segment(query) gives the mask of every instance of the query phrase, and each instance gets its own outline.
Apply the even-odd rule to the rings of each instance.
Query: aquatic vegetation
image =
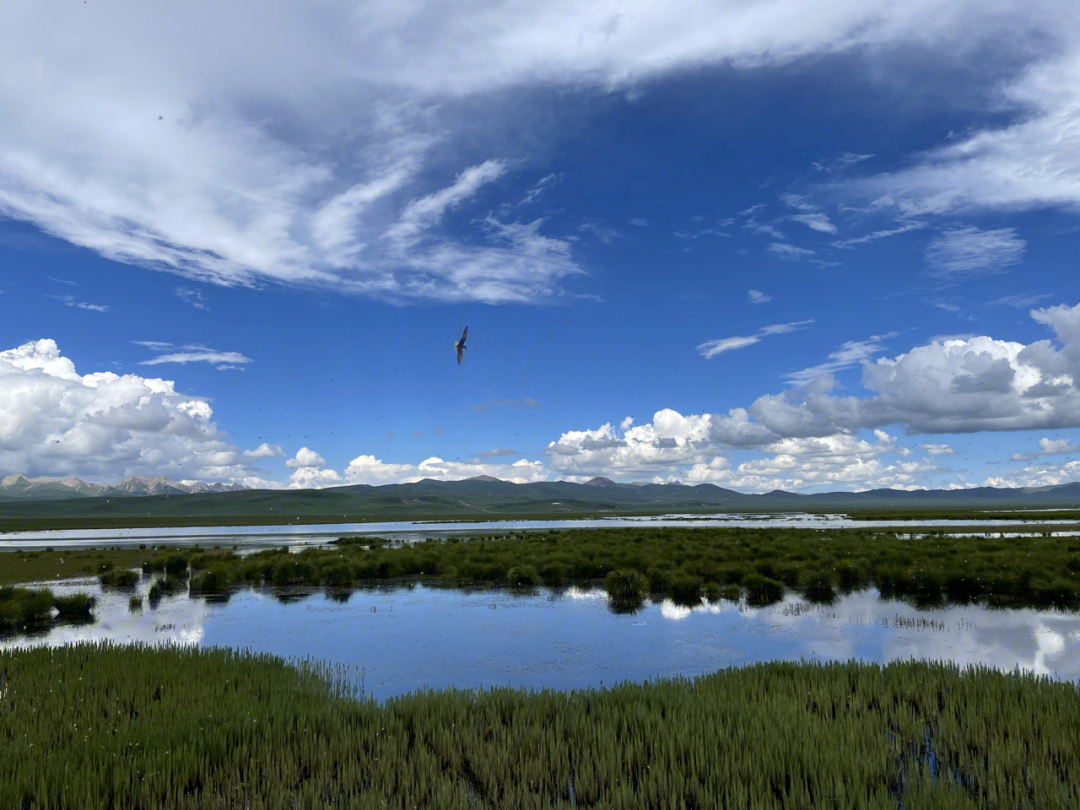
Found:
[[[605,590],[613,599],[640,600],[644,595],[647,585],[647,581],[638,571],[630,570],[611,571],[606,577],[604,583]]]
[[[0,586],[0,631],[45,624],[54,620],[53,610],[56,609],[56,619],[74,621],[90,618],[96,599],[85,593],[79,593],[68,596],[57,596],[49,589],[29,589],[10,586]]]
[[[602,584],[612,572],[635,572],[645,578],[648,593],[674,596],[677,584],[684,603],[696,605],[703,583],[740,587],[754,604],[767,604],[793,589],[811,600],[827,602],[835,596],[875,585],[884,597],[903,599],[922,606],[978,601],[1003,606],[1080,609],[1080,540],[1074,537],[1031,536],[1007,540],[979,537],[956,537],[932,530],[921,534],[891,530],[818,530],[814,529],[676,528],[644,526],[629,528],[518,532],[396,545],[382,538],[341,538],[329,548],[308,548],[294,555],[286,549],[269,549],[241,557],[227,550],[110,550],[79,557],[78,568],[100,574],[99,566],[114,562],[113,577],[120,568],[142,565],[144,572],[176,580],[191,575],[192,593],[225,595],[245,587],[323,587],[339,589],[374,582],[398,584],[423,580],[452,586]],[[18,578],[31,571],[41,581],[72,570],[63,554],[0,553],[0,582],[32,581]]]
[[[677,604],[689,606],[696,606],[700,604],[702,589],[702,581],[700,577],[679,573],[671,579],[670,587],[671,597]]]
[[[134,594],[129,598],[128,605],[130,612],[137,612],[143,610],[143,597],[139,594]]]
[[[114,570],[110,569],[99,576],[99,580],[102,586],[107,588],[126,589],[134,588],[138,583],[140,579],[139,572],[132,570]]]
[[[509,569],[506,575],[506,582],[512,586],[519,587],[534,587],[540,583],[540,577],[535,568],[531,565],[524,565],[520,566],[515,566]]]
[[[218,649],[84,646],[0,651],[0,807],[120,807],[180,810],[205,807],[324,808],[426,807],[455,810],[473,807],[753,808],[1035,807],[1050,810],[1080,807],[1080,771],[1073,766],[1080,743],[1080,694],[1076,685],[1029,675],[930,663],[858,664],[770,663],[701,676],[577,691],[425,690],[378,704],[362,698],[354,672],[309,661],[291,665],[271,656]]]

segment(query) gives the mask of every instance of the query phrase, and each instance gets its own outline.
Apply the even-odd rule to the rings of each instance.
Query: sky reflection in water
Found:
[[[990,610],[973,605],[921,611],[901,602],[881,601],[873,589],[841,598],[829,606],[813,606],[792,595],[776,605],[755,609],[724,602],[690,610],[667,601],[647,604],[635,614],[614,615],[601,591],[572,588],[559,592],[540,590],[524,595],[504,591],[466,592],[420,586],[392,591],[354,591],[345,603],[319,592],[285,603],[268,593],[241,592],[222,605],[182,596],[164,599],[156,610],[128,611],[128,595],[104,594],[90,581],[51,586],[58,592],[92,588],[100,597],[96,623],[79,627],[58,627],[41,636],[6,638],[0,646],[57,645],[92,639],[225,646],[271,652],[286,657],[312,657],[349,664],[362,671],[367,692],[378,699],[426,687],[511,685],[516,687],[568,689],[678,675],[691,676],[729,666],[781,659],[893,661],[914,658],[985,664],[1004,670],[1018,668],[1069,680],[1080,680],[1080,614],[1026,610]]]

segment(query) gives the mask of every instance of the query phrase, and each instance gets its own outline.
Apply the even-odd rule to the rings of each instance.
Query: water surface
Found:
[[[543,589],[524,594],[501,591],[466,592],[420,585],[389,591],[355,590],[344,603],[319,592],[282,598],[266,592],[241,592],[222,605],[181,596],[164,599],[157,608],[130,613],[127,594],[103,593],[94,580],[48,584],[56,591],[91,590],[100,596],[94,624],[56,628],[34,637],[18,636],[0,640],[0,647],[65,644],[90,639],[232,647],[268,652],[289,658],[310,656],[351,666],[369,694],[378,699],[427,687],[473,688],[492,685],[568,689],[679,675],[693,676],[726,667],[773,660],[858,660],[880,662],[913,658],[984,664],[1003,670],[1020,669],[1072,681],[1080,681],[1080,614],[1032,610],[992,610],[973,605],[921,611],[901,602],[881,600],[873,589],[842,597],[830,606],[814,606],[791,594],[783,602],[759,609],[727,601],[690,609],[666,601],[646,604],[635,614],[614,614],[603,591],[573,588],[557,591]]]

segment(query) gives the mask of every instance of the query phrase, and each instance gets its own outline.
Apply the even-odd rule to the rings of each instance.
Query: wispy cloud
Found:
[[[550,174],[542,178],[531,188],[526,193],[518,205],[526,205],[534,202],[547,190],[562,181],[563,176],[563,172]]]
[[[834,247],[844,249],[848,249],[858,245],[927,227],[927,223],[918,221],[901,224],[898,228],[878,230],[860,237],[844,240],[835,241],[830,244]]]
[[[62,302],[69,307],[77,308],[90,311],[103,312],[109,311],[110,307],[107,305],[101,305],[82,302],[75,300],[73,296],[66,295],[62,296],[49,295],[49,297]]]
[[[482,451],[475,456],[478,458],[491,458],[508,457],[518,455],[518,451],[505,447],[503,448],[498,448]]]
[[[540,403],[533,399],[528,397],[521,399],[495,399],[490,389],[488,392],[490,398],[488,402],[484,403],[472,404],[468,407],[477,412],[484,412],[493,408],[506,407],[510,407],[519,408],[527,410],[536,410],[542,407]]]
[[[773,300],[772,296],[758,290],[752,289],[748,291],[748,298],[751,303],[756,304],[762,304]]]
[[[774,242],[769,244],[767,250],[782,259],[794,261],[797,261],[806,256],[812,255],[816,252],[810,249],[802,248],[787,244]]]
[[[817,171],[829,174],[839,173],[875,156],[871,154],[858,154],[849,152],[845,152],[834,158],[826,160],[811,163],[811,167]]]
[[[800,214],[787,216],[789,220],[799,222],[817,231],[832,234],[837,233],[837,229],[826,214],[816,205],[812,203],[805,197],[801,195],[788,193],[781,196],[781,200],[787,205],[800,211]]]
[[[808,320],[767,326],[750,336],[738,336],[708,341],[697,346],[697,350],[704,358],[709,359],[726,352],[756,344],[766,337],[771,335],[789,333],[803,328],[812,323],[813,319]]]
[[[159,352],[159,356],[137,363],[149,366],[174,363],[181,364],[196,362],[203,362],[214,364],[218,370],[243,370],[243,365],[254,361],[238,352],[223,352],[197,344],[186,345],[177,347],[170,343],[155,341],[132,341],[132,343],[149,348],[153,351]]]
[[[946,231],[934,239],[928,247],[926,257],[935,275],[947,278],[973,277],[1002,271],[1004,267],[1018,263],[1022,260],[1026,245],[1025,241],[1017,236],[1014,227],[986,231],[970,226]]]
[[[887,338],[894,337],[896,333],[890,333],[880,336],[873,336],[865,341],[847,341],[837,350],[829,354],[827,362],[783,375],[784,379],[796,385],[803,385],[825,374],[833,373],[853,367],[883,351],[882,341]]]
[[[1039,302],[1051,297],[1053,297],[1049,294],[1023,293],[1002,297],[989,302],[988,305],[995,306],[1005,305],[1020,309],[1028,309],[1036,306]]]
[[[205,310],[209,310],[204,294],[200,291],[195,289],[184,287],[180,287],[173,290],[174,295],[195,308]]]

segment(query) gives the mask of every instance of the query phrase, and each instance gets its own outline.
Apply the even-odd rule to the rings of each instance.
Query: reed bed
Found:
[[[1080,694],[1074,684],[981,668],[961,670],[950,664],[770,663],[698,677],[568,692],[508,689],[423,691],[377,704],[358,693],[355,672],[309,660],[292,665],[268,655],[219,649],[83,646],[0,651],[0,806],[41,810],[217,808],[571,808],[929,808],[1075,808],[1080,806]]]
[[[603,584],[609,574],[634,572],[646,580],[642,589],[692,605],[719,587],[724,595],[736,588],[753,603],[770,604],[792,589],[811,601],[828,603],[838,595],[874,585],[887,598],[901,598],[922,606],[981,601],[1000,606],[1080,609],[1080,538],[1035,536],[1005,539],[875,530],[664,528],[646,527],[515,533],[396,546],[379,537],[342,537],[334,548],[289,553],[287,549],[272,549],[241,557],[229,551],[142,550],[140,559],[130,558],[131,551],[117,551],[126,565],[141,565],[145,574],[164,575],[176,591],[189,576],[192,595],[224,595],[244,587],[312,586],[339,589],[372,582],[425,581],[453,586],[559,586],[566,583]],[[0,577],[26,566],[14,552],[0,556]],[[107,566],[113,561],[103,549],[92,556],[96,566]],[[40,553],[35,570],[41,572],[42,558],[62,555]],[[129,575],[106,569],[105,579]]]

